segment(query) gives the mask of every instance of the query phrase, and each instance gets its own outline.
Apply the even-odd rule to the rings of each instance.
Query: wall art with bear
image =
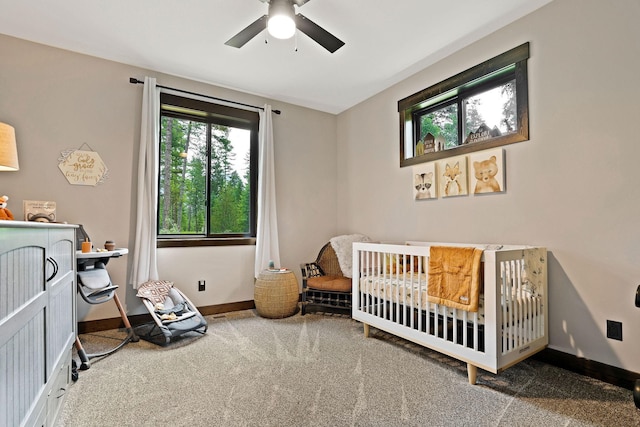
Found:
[[[493,149],[471,153],[470,155],[452,157],[415,166],[412,171],[413,197],[415,201],[460,196],[466,196],[470,194],[477,196],[505,192],[505,162],[503,149]]]

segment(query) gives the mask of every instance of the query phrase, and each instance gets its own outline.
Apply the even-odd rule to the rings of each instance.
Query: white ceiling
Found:
[[[207,83],[239,90],[277,100],[337,114],[381,91],[451,53],[535,10],[552,0],[312,0],[296,10],[346,43],[332,55],[301,32],[293,39],[283,41],[270,38],[263,32],[238,50],[223,43],[266,12],[268,5],[258,0],[80,0],[0,0],[0,33],[44,44]]]

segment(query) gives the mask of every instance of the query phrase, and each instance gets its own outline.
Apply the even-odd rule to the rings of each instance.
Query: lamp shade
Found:
[[[19,169],[15,133],[15,129],[11,126],[0,122],[0,171],[15,171]]]

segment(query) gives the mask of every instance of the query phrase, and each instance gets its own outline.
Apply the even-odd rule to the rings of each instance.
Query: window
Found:
[[[258,137],[259,113],[168,94],[161,92],[161,116],[159,164],[158,219],[158,234],[159,246],[179,246],[253,243],[256,232],[256,211]]]
[[[400,116],[400,163],[401,167],[521,141],[528,140],[528,90],[526,61],[529,56],[529,43],[520,46],[433,86],[397,102]]]

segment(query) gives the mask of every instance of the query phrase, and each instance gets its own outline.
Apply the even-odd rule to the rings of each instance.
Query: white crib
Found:
[[[476,384],[477,367],[496,374],[543,349],[548,345],[546,248],[539,247],[506,245],[457,244],[429,242],[408,242],[404,244],[353,243],[353,299],[352,318],[364,323],[364,332],[367,337],[371,326],[466,362],[470,384]],[[481,261],[481,283],[483,288],[477,313],[430,302],[427,297],[428,261],[431,246],[477,247],[484,250]]]

